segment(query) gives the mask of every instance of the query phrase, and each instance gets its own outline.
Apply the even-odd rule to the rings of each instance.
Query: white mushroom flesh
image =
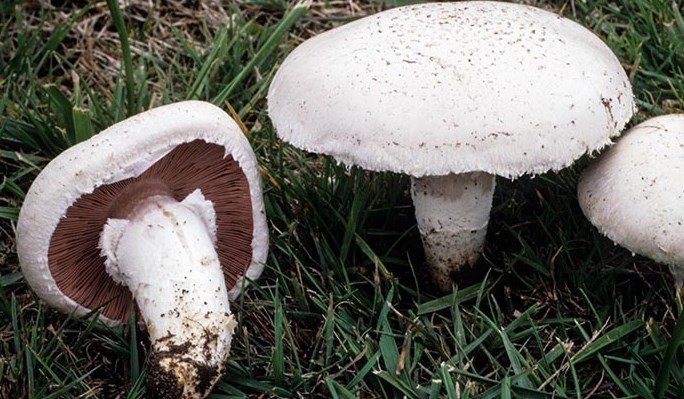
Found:
[[[602,233],[618,244],[632,251],[673,267],[684,268],[684,115],[667,115],[650,119],[632,128],[613,146],[604,153],[583,172],[578,187],[578,201],[585,215]]]
[[[451,275],[466,265],[473,266],[478,259],[484,244],[495,185],[495,176],[480,172],[431,177],[412,178],[412,195],[418,227],[423,241],[429,272],[434,282],[443,290],[451,290],[453,282]]]
[[[148,368],[148,389],[154,397],[179,398],[203,398],[220,376],[229,352],[232,334],[236,324],[230,312],[228,295],[221,266],[214,246],[216,227],[213,205],[197,190],[181,202],[165,195],[156,195],[141,201],[126,219],[109,219],[101,235],[102,255],[106,257],[106,270],[115,280],[128,286],[137,304],[148,331],[152,345],[152,354]]]

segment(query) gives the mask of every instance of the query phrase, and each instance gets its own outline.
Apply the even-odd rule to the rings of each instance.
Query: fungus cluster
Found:
[[[477,262],[483,248],[497,175],[509,178],[562,169],[584,154],[601,149],[619,134],[635,110],[630,83],[618,60],[606,45],[590,31],[558,15],[525,5],[480,1],[404,6],[363,18],[307,40],[286,57],[268,91],[269,114],[280,138],[304,150],[327,154],[341,162],[371,170],[403,173],[412,176],[411,193],[430,273],[441,290],[452,289],[452,273]],[[104,324],[123,324],[135,310],[148,329],[152,346],[148,369],[148,394],[154,398],[203,398],[222,374],[236,324],[229,303],[249,280],[259,277],[268,251],[268,236],[256,160],[249,143],[229,116],[211,104],[189,101],[150,110],[119,123],[56,157],[38,176],[26,196],[17,225],[18,256],[27,281],[44,301],[65,312],[84,315],[96,310]],[[684,280],[684,208],[681,182],[684,175],[684,116],[655,118],[636,127],[586,171],[578,187],[581,206],[588,218],[615,242],[674,267],[678,278]]]

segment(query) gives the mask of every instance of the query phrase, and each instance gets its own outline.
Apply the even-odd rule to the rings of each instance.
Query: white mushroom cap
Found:
[[[36,293],[49,304],[65,312],[83,315],[93,310],[85,304],[78,303],[61,291],[51,271],[48,257],[53,233],[72,205],[84,195],[91,193],[98,187],[138,176],[181,144],[199,140],[225,147],[224,158],[230,156],[237,162],[247,181],[251,200],[253,229],[251,241],[252,257],[244,276],[254,280],[261,274],[268,250],[268,236],[259,177],[255,157],[247,140],[235,122],[218,107],[200,101],[188,101],[156,108],[123,121],[103,131],[87,141],[68,149],[52,161],[35,180],[26,197],[20,213],[17,229],[17,242],[19,259],[24,276]],[[231,297],[236,297],[243,285],[240,277],[230,292]],[[100,315],[103,322],[117,325],[120,321]]]
[[[364,18],[316,36],[297,47],[282,64],[269,90],[269,114],[280,137],[300,148],[333,156],[339,161],[372,170],[402,172],[416,177],[480,171],[509,177],[561,169],[585,153],[600,149],[622,130],[635,110],[630,83],[618,60],[606,45],[590,31],[571,21],[555,14],[528,6],[498,2],[467,1],[455,3],[432,3],[397,8]]]
[[[618,142],[604,153],[584,171],[578,186],[578,198],[584,214],[602,233],[618,244],[634,252],[648,257],[658,262],[674,266],[684,267],[684,114],[655,117],[640,124],[625,132]]]

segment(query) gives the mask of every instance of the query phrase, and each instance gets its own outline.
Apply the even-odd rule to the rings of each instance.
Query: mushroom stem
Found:
[[[429,273],[437,286],[444,291],[451,291],[453,282],[450,275],[467,264],[473,266],[478,259],[484,244],[495,185],[495,176],[484,172],[474,172],[455,175],[437,176],[429,176],[418,178],[412,177],[412,195],[418,227],[423,241]]]
[[[180,202],[168,195],[162,194],[140,199],[125,219],[110,218],[102,231],[100,244],[107,271],[114,280],[129,287],[138,306],[140,314],[148,330],[152,346],[148,367],[148,396],[152,398],[204,398],[220,376],[229,352],[231,339],[236,323],[230,313],[228,296],[223,274],[214,245],[216,228],[214,208],[208,200],[197,190]]]

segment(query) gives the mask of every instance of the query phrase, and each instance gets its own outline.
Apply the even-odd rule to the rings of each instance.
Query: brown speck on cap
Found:
[[[108,218],[121,218],[128,214],[135,199],[158,194],[170,195],[180,201],[199,187],[204,196],[213,203],[216,215],[217,233],[216,248],[228,288],[233,287],[240,276],[244,275],[252,260],[253,213],[248,182],[239,164],[230,156],[225,156],[224,146],[196,140],[178,146],[146,170],[140,176],[97,187],[93,192],[82,196],[69,208],[52,235],[48,255],[49,268],[58,288],[68,297],[88,309],[101,309],[102,316],[125,322],[133,302],[128,288],[115,282],[105,271],[104,260],[98,246],[101,231]]]

